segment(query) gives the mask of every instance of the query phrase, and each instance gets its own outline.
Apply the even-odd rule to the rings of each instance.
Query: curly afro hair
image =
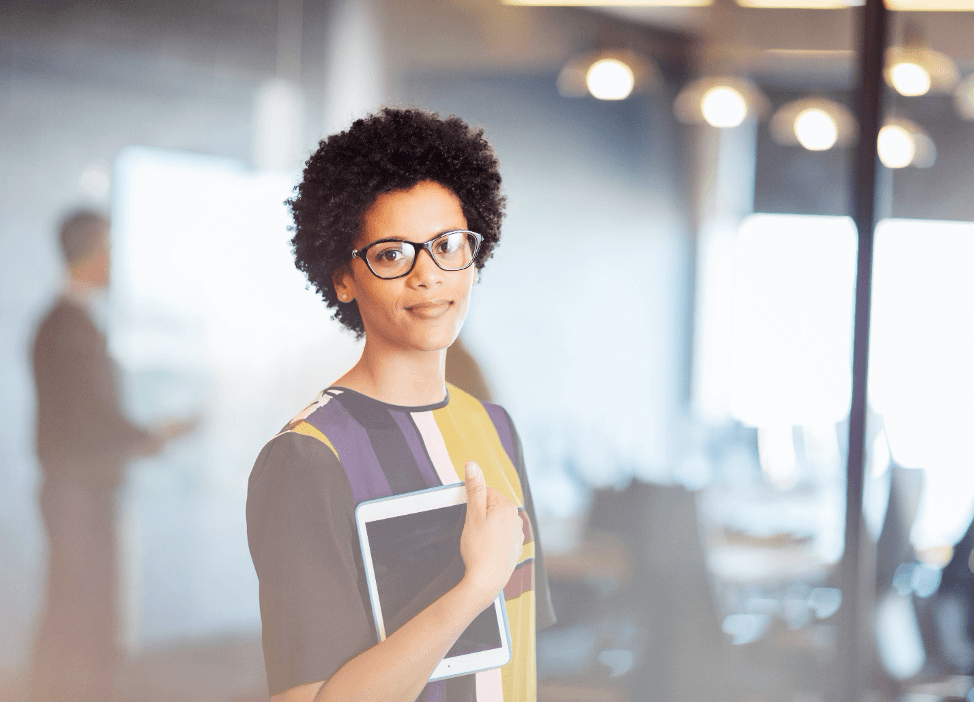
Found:
[[[500,193],[501,182],[497,157],[479,129],[473,129],[455,115],[445,119],[436,114],[416,109],[385,108],[377,113],[354,122],[348,130],[322,140],[307,162],[295,196],[287,201],[294,219],[292,244],[296,265],[334,311],[333,317],[361,338],[365,332],[357,302],[339,304],[332,278],[334,272],[350,262],[354,239],[358,236],[363,215],[381,193],[409,189],[426,180],[441,184],[458,196],[469,228],[484,236],[474,264],[479,270],[490,257],[499,240],[506,199]]]

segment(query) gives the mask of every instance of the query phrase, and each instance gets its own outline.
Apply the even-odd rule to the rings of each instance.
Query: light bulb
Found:
[[[743,95],[736,89],[726,86],[715,86],[705,92],[701,99],[701,110],[705,120],[712,126],[720,128],[730,128],[738,126],[742,123],[747,115],[748,105]]]
[[[889,74],[892,85],[897,92],[905,96],[918,96],[926,94],[931,88],[931,77],[928,71],[922,66],[911,61],[903,61],[895,64],[890,68]]]
[[[596,98],[602,100],[621,100],[627,98],[631,93],[635,85],[635,77],[631,68],[621,60],[613,58],[606,58],[594,62],[589,68],[586,74],[586,84],[591,94]]]
[[[974,120],[974,73],[965,79],[957,88],[954,94],[954,101],[955,107],[962,119],[969,120]]]
[[[877,141],[877,148],[880,159],[885,166],[892,169],[903,168],[911,164],[916,154],[916,145],[913,137],[907,129],[898,125],[887,125],[880,129]]]
[[[794,129],[797,140],[805,148],[812,151],[822,151],[827,150],[834,146],[838,138],[838,126],[835,119],[821,108],[807,108],[797,115],[794,122]]]

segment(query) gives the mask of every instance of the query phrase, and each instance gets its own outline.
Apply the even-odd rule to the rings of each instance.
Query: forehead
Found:
[[[393,237],[416,241],[424,241],[439,233],[453,229],[463,229],[467,227],[460,200],[453,191],[437,183],[425,181],[407,190],[396,190],[380,194],[363,215],[361,231],[355,242],[356,247],[380,238]]]

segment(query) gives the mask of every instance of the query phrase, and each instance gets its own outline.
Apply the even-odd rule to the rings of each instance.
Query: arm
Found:
[[[116,392],[113,363],[107,353],[104,337],[82,310],[73,304],[61,302],[47,316],[38,330],[33,349],[33,364],[38,404],[38,451],[42,460],[90,458],[93,462],[125,460],[132,450],[140,447],[149,440],[148,434],[126,419]]]
[[[354,699],[375,702],[412,702],[421,692],[433,670],[470,622],[491,603],[509,579],[521,549],[523,538],[520,518],[514,505],[494,490],[486,487],[480,469],[468,462],[466,473],[468,509],[461,541],[461,551],[467,572],[459,584],[383,641],[348,661],[329,680],[298,686],[273,697],[273,702],[328,702]]]

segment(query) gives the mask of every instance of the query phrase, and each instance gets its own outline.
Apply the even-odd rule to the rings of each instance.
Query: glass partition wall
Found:
[[[974,504],[970,362],[974,328],[970,213],[962,201],[970,183],[968,93],[907,96],[893,86],[922,26],[951,34],[940,42],[958,53],[957,26],[970,27],[970,15],[900,14],[873,5],[852,10],[753,10],[750,16],[724,6],[700,9],[700,23],[723,23],[690,50],[687,74],[664,81],[682,127],[680,145],[692,193],[688,207],[693,275],[686,282],[687,325],[685,403],[672,413],[664,466],[618,454],[612,434],[597,442],[534,433],[541,484],[551,489],[552,587],[563,620],[539,639],[541,699],[660,699],[786,699],[790,700],[964,698],[973,686],[971,520]],[[751,111],[738,123],[708,114],[723,87],[737,89]],[[563,515],[581,514],[566,536]],[[974,67],[958,55],[960,80]],[[736,28],[748,50],[732,46]],[[575,436],[591,423],[570,423]]]
[[[862,572],[870,587],[867,615],[873,664],[869,690],[886,698],[925,696],[929,699],[971,699],[974,682],[974,460],[971,353],[974,342],[974,296],[970,272],[974,263],[974,215],[969,196],[973,154],[970,74],[974,68],[969,42],[970,12],[903,12],[890,12],[883,103],[883,127],[879,135],[880,170],[872,290],[863,491],[867,533],[873,548],[871,568]]]

